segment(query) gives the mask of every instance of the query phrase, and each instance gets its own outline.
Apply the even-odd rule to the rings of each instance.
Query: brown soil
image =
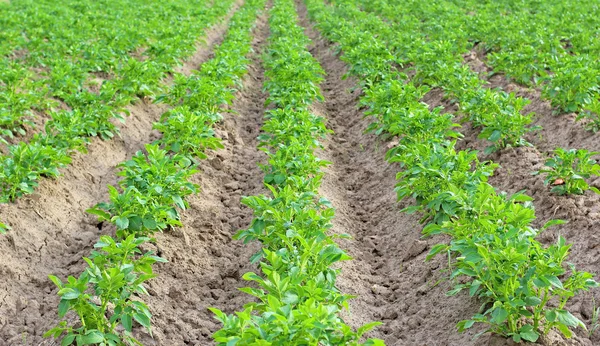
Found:
[[[339,286],[345,292],[359,295],[352,303],[349,323],[355,327],[368,321],[379,320],[385,323],[368,336],[383,338],[390,345],[513,345],[510,341],[499,337],[483,336],[476,340],[472,340],[478,328],[461,335],[456,331],[455,324],[477,312],[480,303],[464,294],[447,298],[445,294],[454,284],[448,281],[447,265],[442,257],[428,262],[423,262],[429,247],[443,239],[420,239],[421,226],[417,216],[400,213],[400,209],[413,203],[408,201],[396,203],[393,188],[396,174],[400,167],[387,164],[384,159],[384,152],[391,143],[383,143],[363,132],[368,123],[357,110],[358,92],[348,93],[357,83],[351,79],[340,81],[346,66],[330,52],[331,44],[321,39],[314,30],[309,29],[308,33],[315,43],[313,50],[328,74],[323,90],[326,98],[325,113],[329,125],[335,132],[322,155],[333,163],[325,177],[322,192],[337,208],[334,231],[352,235],[354,239],[340,243],[356,259],[343,265]],[[516,192],[525,188],[534,198],[540,225],[552,218],[561,218],[571,221],[566,225],[554,228],[539,237],[546,245],[554,242],[559,233],[574,245],[569,260],[582,269],[598,274],[599,239],[592,231],[600,220],[599,198],[591,193],[575,197],[553,196],[543,184],[541,177],[529,174],[543,165],[543,155],[535,148],[506,149],[488,158],[502,165],[490,182],[500,190]],[[600,292],[594,291],[572,299],[569,309],[586,323],[590,324],[593,295],[598,302]],[[585,330],[577,330],[574,339],[566,341],[554,332],[538,341],[542,345],[591,345],[600,340],[597,336],[587,339]],[[423,98],[431,107],[444,106],[446,111],[456,112],[457,106],[444,99],[442,90],[434,89]],[[486,143],[476,138],[479,132],[466,124],[464,128],[465,139],[458,146],[462,148],[470,147],[483,151]],[[583,136],[571,137],[564,134],[551,135],[547,142],[564,138],[579,142]],[[303,22],[307,24],[305,7],[299,4]],[[539,111],[534,101],[527,111]]]
[[[180,66],[176,66],[173,70],[177,73],[189,75],[203,62],[211,59],[214,51],[210,48],[218,45],[222,42],[230,20],[233,15],[237,10],[243,4],[243,0],[237,0],[232,6],[228,14],[222,18],[221,22],[206,30],[205,36],[201,40],[197,41],[195,47],[197,51]],[[20,142],[29,142],[36,133],[42,132],[47,121],[52,118],[50,113],[34,110],[32,110],[32,115],[26,118],[32,122],[34,126],[27,125],[24,127],[26,132],[24,135],[17,134],[12,138],[4,138],[9,144],[17,144]],[[90,72],[88,80],[84,83],[84,87],[91,92],[95,93],[99,93],[103,82],[112,78],[111,74],[102,70],[101,72]],[[148,47],[139,47],[130,53],[131,56],[141,61],[145,61],[147,58],[144,53]],[[70,110],[69,106],[65,104],[62,100],[50,97],[51,101],[57,102],[54,110],[58,111],[63,110]],[[173,77],[169,75],[163,79],[163,85],[167,87],[172,85]],[[0,143],[0,153],[6,154],[8,151],[4,143]],[[37,67],[30,68],[35,73],[35,78],[39,78],[39,72]],[[135,106],[127,107],[130,112],[135,111]],[[19,56],[19,54],[13,53],[13,55]],[[26,55],[26,53],[20,53],[20,55]],[[47,73],[49,71],[41,70]]]
[[[573,246],[568,261],[577,265],[578,269],[596,273],[600,273],[600,264],[597,259],[600,252],[600,239],[593,230],[600,225],[600,197],[590,191],[581,196],[558,196],[550,193],[550,188],[543,185],[543,177],[531,173],[542,168],[546,158],[552,150],[558,147],[597,150],[600,145],[594,140],[596,136],[584,130],[578,123],[574,123],[574,115],[555,115],[549,103],[542,99],[539,91],[528,89],[510,82],[503,75],[495,75],[489,78],[490,68],[473,52],[465,57],[465,62],[484,79],[489,81],[488,87],[501,89],[531,100],[531,104],[526,107],[525,112],[535,112],[534,125],[539,125],[543,128],[526,136],[534,147],[508,148],[488,156],[481,154],[488,143],[477,138],[481,129],[474,129],[467,121],[460,130],[465,137],[456,146],[461,149],[474,149],[480,151],[480,160],[491,160],[501,165],[489,182],[500,191],[515,193],[522,190],[533,197],[538,219],[536,225],[541,226],[550,219],[564,219],[568,224],[552,228],[540,235],[539,240],[546,245],[554,243],[561,234]],[[590,327],[593,303],[600,298],[600,292],[596,290],[575,296],[566,307]],[[596,334],[589,340],[585,331],[577,330],[574,340],[566,341],[556,335],[540,342],[544,345],[589,345],[600,341],[600,335]],[[431,108],[442,106],[446,112],[455,113],[457,109],[456,105],[445,99],[441,89],[433,89],[423,99]],[[600,178],[594,178],[589,182],[594,186],[600,186]],[[502,339],[496,338],[493,345],[502,344]]]
[[[427,251],[438,239],[420,239],[421,226],[418,222],[418,216],[401,213],[401,209],[409,205],[409,201],[397,202],[394,190],[395,176],[399,169],[397,165],[389,165],[384,158],[389,143],[380,142],[374,134],[363,134],[369,122],[356,108],[360,90],[348,92],[356,86],[356,80],[349,78],[342,82],[341,78],[347,67],[332,52],[332,45],[319,37],[317,31],[308,25],[304,4],[299,4],[301,18],[314,45],[311,52],[317,57],[327,74],[326,82],[322,86],[326,101],[322,111],[327,118],[329,127],[335,132],[327,143],[322,156],[334,163],[327,169],[321,192],[336,206],[334,232],[350,234],[354,239],[341,241],[342,248],[347,250],[354,260],[343,265],[338,285],[343,292],[358,295],[350,304],[351,314],[346,318],[349,324],[356,327],[370,321],[380,321],[384,323],[367,336],[384,339],[388,345],[468,345],[473,333],[461,335],[455,331],[455,323],[477,311],[478,303],[466,297],[446,297],[445,292],[451,287],[451,283],[445,281],[444,258],[438,258],[428,262],[424,262]]]
[[[84,268],[83,256],[87,256],[100,235],[113,232],[97,222],[95,217],[87,214],[85,210],[108,198],[106,186],[117,182],[116,165],[132,157],[134,153],[158,138],[159,133],[152,130],[152,125],[167,108],[163,105],[157,105],[141,100],[129,107],[131,114],[121,128],[121,136],[110,141],[93,140],[89,146],[87,154],[78,153],[74,155],[73,162],[60,172],[64,175],[56,179],[42,179],[36,193],[19,199],[12,204],[0,204],[0,219],[10,224],[12,230],[0,238],[0,250],[2,257],[0,264],[0,274],[4,279],[0,286],[0,345],[22,345],[55,344],[50,339],[43,340],[41,334],[58,323],[57,309],[58,299],[54,285],[46,278],[50,273],[64,279],[69,275],[78,275]],[[213,40],[195,54],[205,57],[209,56],[212,46],[218,40]],[[196,66],[203,60],[191,59]],[[206,32],[211,37],[211,30],[222,30],[217,27]]]
[[[257,271],[256,266],[250,264],[250,257],[261,248],[256,244],[247,244],[232,240],[232,236],[240,229],[246,228],[252,220],[252,210],[240,204],[241,196],[255,195],[266,192],[262,182],[264,175],[257,164],[266,162],[266,155],[257,149],[257,138],[261,127],[266,96],[261,92],[264,71],[259,60],[268,34],[266,12],[258,19],[253,46],[252,62],[244,79],[242,91],[237,94],[232,107],[234,113],[225,115],[225,120],[219,127],[217,134],[223,141],[225,148],[217,151],[200,165],[201,172],[194,177],[194,182],[201,186],[201,193],[189,199],[190,209],[184,212],[182,220],[185,227],[157,236],[157,245],[161,255],[170,262],[157,266],[158,278],[150,282],[150,297],[144,299],[152,309],[154,340],[146,335],[142,340],[145,345],[211,345],[211,335],[221,327],[207,307],[216,307],[229,314],[242,310],[244,304],[250,301],[250,296],[237,290],[247,285],[241,276],[248,271]]]
[[[333,45],[322,38],[309,22],[304,5],[298,1],[300,21],[313,43],[309,48],[328,74],[322,88],[326,101],[314,107],[334,132],[325,142],[319,155],[333,163],[327,168],[320,193],[332,202],[336,209],[333,232],[350,234],[353,238],[339,243],[355,260],[342,263],[338,286],[345,293],[357,295],[350,303],[350,313],[342,316],[354,328],[371,321],[383,322],[367,336],[384,339],[387,345],[409,346],[513,345],[503,338],[485,336],[472,340],[481,327],[459,335],[454,325],[478,312],[481,303],[465,294],[447,297],[446,293],[455,283],[449,281],[446,258],[440,257],[424,262],[430,247],[446,238],[421,239],[419,216],[399,212],[402,208],[412,205],[412,201],[397,202],[394,190],[395,176],[401,167],[386,163],[384,156],[391,144],[364,132],[370,120],[364,119],[357,105],[361,92],[354,78],[342,79],[347,67],[333,52]],[[214,152],[201,163],[201,172],[194,177],[202,192],[190,198],[190,208],[182,213],[184,227],[158,235],[156,244],[151,247],[170,262],[154,266],[159,277],[149,282],[149,296],[143,297],[153,312],[153,337],[138,329],[137,334],[145,345],[212,345],[211,334],[221,327],[206,308],[217,307],[229,314],[240,310],[251,297],[237,290],[247,284],[240,278],[246,271],[257,271],[248,258],[258,250],[258,244],[243,244],[230,238],[236,231],[249,226],[252,211],[240,204],[240,197],[265,192],[262,182],[263,175],[257,164],[265,161],[265,155],[256,149],[264,108],[265,94],[261,91],[265,72],[259,60],[268,34],[266,14],[262,14],[255,29],[251,65],[232,107],[216,131],[226,148]],[[43,179],[37,192],[12,204],[0,206],[0,220],[9,221],[14,229],[0,239],[0,275],[5,279],[0,285],[0,345],[57,345],[54,341],[40,338],[43,332],[57,323],[56,307],[58,302],[55,288],[47,278],[48,273],[62,277],[79,274],[84,267],[81,257],[87,255],[99,235],[114,232],[85,213],[86,209],[107,198],[106,184],[116,184],[115,166],[159,136],[150,127],[165,108],[139,102],[122,130],[122,138],[106,142],[94,140],[87,155],[76,155],[73,162],[58,180]],[[574,244],[570,258],[581,269],[599,273],[600,238],[593,230],[600,225],[600,198],[591,194],[575,197],[552,196],[540,177],[529,174],[543,165],[543,153],[560,141],[573,140],[575,145],[585,144],[586,138],[574,133],[548,132],[543,137],[547,142],[531,137],[538,148],[507,149],[486,157],[502,165],[490,182],[499,189],[514,192],[525,189],[534,197],[540,224],[553,217],[568,219],[570,223],[551,229],[539,237],[547,245],[561,234]],[[589,325],[593,298],[600,302],[600,291],[596,290],[573,299],[569,309]],[[181,71],[188,74],[211,55],[211,46],[219,42],[224,31],[219,27],[207,35],[208,47],[202,47]],[[600,337],[585,338],[585,331],[576,330],[577,337],[567,342],[555,334],[541,341],[540,345],[600,345]],[[483,150],[485,143],[476,139],[478,131],[467,125],[462,128],[465,136],[458,147]],[[441,105],[453,113],[457,107],[443,99],[442,91],[434,89],[423,99],[432,107]],[[552,116],[545,127],[551,128],[557,118]]]

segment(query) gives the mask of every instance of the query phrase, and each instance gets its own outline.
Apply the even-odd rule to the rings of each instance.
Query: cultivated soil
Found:
[[[117,181],[118,164],[129,159],[146,144],[158,139],[159,133],[152,130],[152,124],[159,120],[161,114],[167,110],[166,106],[154,104],[150,100],[142,99],[128,108],[130,115],[120,129],[120,136],[110,141],[93,140],[86,153],[75,153],[71,164],[61,170],[62,175],[57,179],[42,179],[35,193],[18,199],[13,203],[0,205],[0,219],[9,224],[12,228],[6,235],[0,236],[0,275],[3,279],[0,285],[0,345],[55,345],[54,341],[42,338],[43,333],[58,324],[57,305],[59,301],[54,284],[47,277],[51,274],[63,279],[70,275],[78,276],[85,266],[82,257],[89,256],[93,245],[101,235],[115,232],[105,224],[99,223],[94,216],[87,214],[85,210],[108,199],[107,184],[115,185]],[[230,15],[222,23],[208,29],[204,39],[205,43],[183,67],[181,72],[192,71],[210,56],[214,46],[221,43]],[[239,8],[240,2],[233,8]]]
[[[364,132],[370,122],[357,106],[361,91],[354,78],[341,79],[348,67],[334,54],[335,46],[323,38],[308,19],[305,6],[298,1],[299,21],[312,41],[309,49],[328,75],[321,86],[326,102],[315,105],[313,111],[326,118],[328,128],[334,131],[323,143],[319,156],[333,163],[326,170],[320,193],[331,201],[336,209],[333,232],[352,236],[338,243],[355,259],[342,264],[338,284],[342,292],[356,296],[343,318],[354,328],[371,321],[383,322],[367,336],[384,339],[387,345],[414,346],[512,345],[506,339],[485,335],[473,341],[481,326],[462,334],[456,331],[456,323],[477,313],[481,303],[464,293],[448,298],[445,293],[455,285],[449,279],[447,259],[441,256],[425,263],[425,257],[432,245],[448,240],[442,237],[422,240],[419,216],[399,212],[414,201],[398,202],[394,191],[395,177],[401,167],[386,162],[384,156],[393,143]],[[152,336],[140,328],[135,332],[144,345],[213,345],[211,334],[221,327],[207,308],[216,307],[230,314],[240,310],[252,298],[237,289],[246,285],[241,277],[245,272],[258,270],[249,260],[260,246],[232,240],[233,234],[251,224],[252,211],[240,203],[241,196],[266,193],[262,183],[263,173],[258,166],[266,157],[257,147],[266,96],[262,91],[264,75],[261,59],[269,33],[266,11],[257,20],[249,70],[231,108],[215,131],[225,147],[210,153],[193,181],[201,186],[201,192],[189,199],[190,208],[182,213],[183,227],[158,235],[156,244],[147,246],[169,261],[154,266],[158,277],[148,283],[149,296],[143,297],[153,313]],[[111,141],[93,141],[87,154],[77,154],[59,179],[42,181],[36,193],[0,207],[0,219],[9,222],[13,229],[0,238],[0,277],[0,345],[57,345],[55,341],[44,339],[40,336],[58,322],[56,289],[46,276],[53,274],[61,278],[79,274],[84,268],[82,257],[88,255],[100,235],[114,233],[113,229],[85,212],[87,208],[108,199],[106,184],[117,184],[116,166],[159,136],[151,126],[167,108],[141,101],[131,108],[132,114],[121,128],[121,137]],[[497,161],[501,166],[489,181],[500,190],[514,192],[525,189],[534,198],[540,225],[553,217],[568,220],[568,224],[552,228],[539,237],[544,244],[551,244],[562,234],[573,246],[570,260],[583,270],[599,273],[600,237],[594,231],[600,224],[600,207],[597,196],[587,193],[583,196],[565,197],[551,195],[540,177],[529,174],[541,167],[548,151],[559,145],[596,149],[600,142],[566,123],[566,116],[556,117],[549,106],[536,93],[500,80],[494,75],[489,85],[520,93],[533,100],[527,111],[536,111],[536,123],[545,128],[540,134],[532,134],[530,141],[536,146],[504,150],[480,159]],[[226,26],[225,22],[207,31],[206,42],[180,71],[189,74],[210,57],[214,45],[219,44]],[[569,309],[589,326],[594,297],[600,302],[600,290],[572,298]],[[554,334],[540,341],[540,345],[600,345],[600,338],[594,335],[590,341],[585,331],[578,329],[574,339],[567,341]],[[461,130],[465,136],[459,147],[483,150],[486,144],[476,138],[479,131],[465,124]],[[447,112],[456,112],[456,107],[444,99],[441,90],[433,90],[422,100],[432,107],[443,106]],[[485,70],[477,70],[477,55],[465,60],[486,79]]]

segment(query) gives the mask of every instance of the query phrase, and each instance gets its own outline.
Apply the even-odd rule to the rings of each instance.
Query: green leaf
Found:
[[[278,174],[274,176],[274,180],[275,184],[279,185],[283,183],[286,179],[285,175],[281,174]]]
[[[97,344],[103,342],[104,340],[103,334],[97,331],[93,331],[88,334],[81,336],[81,339],[77,341],[83,345],[88,345]]]
[[[59,317],[64,317],[69,310],[70,306],[70,304],[69,300],[61,299],[58,306],[58,313]]]
[[[121,316],[121,323],[126,331],[131,332],[132,330],[132,316],[126,313],[123,313]]]
[[[80,294],[80,292],[68,287],[60,290],[59,290],[57,294],[63,299],[68,300],[73,300],[79,298]]]
[[[563,287],[562,283],[558,278],[558,277],[551,275],[545,275],[544,277],[555,287],[563,289]]]
[[[68,346],[72,344],[75,339],[76,335],[72,334],[68,334],[70,335],[65,336],[61,342],[61,346]]]
[[[507,319],[508,315],[508,311],[501,307],[502,306],[495,308],[492,313],[492,317],[491,321],[494,323],[499,324],[504,323]]]
[[[585,326],[582,321],[581,321],[570,313],[569,311],[565,310],[556,310],[558,321],[568,326],[572,327],[581,326],[585,328]]]
[[[568,339],[572,337],[572,331],[566,325],[562,324],[557,324],[556,326],[563,335]]]
[[[377,326],[382,325],[382,322],[371,322],[367,323],[358,328],[357,331],[358,336],[362,336],[365,333],[372,330],[373,329]]]
[[[121,216],[122,217],[117,217],[115,220],[115,224],[119,230],[123,230],[128,228],[129,224],[129,220],[127,217]]]
[[[519,333],[520,337],[524,340],[532,342],[536,342],[537,341],[539,337],[539,333],[538,332],[534,330],[533,326],[527,324],[525,325],[524,325],[520,328]]]
[[[473,282],[472,282],[469,290],[469,294],[471,297],[475,295],[481,284],[481,281],[477,280],[473,280]]]
[[[543,225],[542,230],[544,230],[550,227],[557,225],[561,225],[567,223],[567,221],[559,219],[552,219],[554,220],[550,220]]]
[[[111,216],[109,213],[103,210],[96,207],[88,209],[85,211],[90,214],[97,215],[100,221],[110,220]]]
[[[536,306],[542,302],[543,301],[539,298],[535,296],[529,296],[529,297],[524,298],[525,306]]]
[[[545,312],[545,316],[548,322],[553,322],[557,320],[558,315],[555,310],[549,310]]]
[[[59,288],[62,288],[62,284],[61,280],[56,277],[57,276],[52,275],[48,275],[49,279]]]
[[[502,135],[501,131],[498,130],[494,130],[490,136],[489,135],[488,140],[494,142],[498,141],[501,137]]]
[[[157,228],[157,224],[153,216],[149,214],[148,214],[144,216],[143,221],[143,226],[148,229],[150,230],[154,230]]]
[[[150,328],[151,326],[150,322],[150,318],[144,314],[139,313],[135,313],[133,316],[134,319],[143,326],[147,328]]]

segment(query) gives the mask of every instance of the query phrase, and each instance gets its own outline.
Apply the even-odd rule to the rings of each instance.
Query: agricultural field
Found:
[[[198,345],[501,346],[505,345],[582,346],[600,345],[600,233],[600,51],[600,4],[594,1],[362,0],[79,0],[53,1],[13,0],[0,3],[0,277],[0,345]]]

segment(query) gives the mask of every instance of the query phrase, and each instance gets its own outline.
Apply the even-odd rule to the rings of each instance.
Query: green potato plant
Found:
[[[593,176],[600,176],[600,166],[592,157],[599,153],[594,152],[590,152],[584,149],[569,149],[557,148],[554,152],[554,156],[547,159],[545,163],[545,168],[541,169],[533,174],[545,174],[544,184],[553,186],[551,191],[560,195],[572,194],[576,194],[580,195],[585,193],[585,191],[590,190],[600,194],[600,190],[597,188],[588,184],[586,180]]]
[[[309,106],[322,98],[318,84],[323,80],[322,69],[306,48],[310,42],[298,24],[293,0],[275,0],[270,13],[271,34],[267,51],[263,58],[267,77],[264,87],[269,95],[267,103],[275,107],[266,112],[259,148],[268,154],[268,163],[261,166],[265,172],[265,183],[272,196],[263,195],[244,197],[242,202],[254,210],[255,217],[249,228],[238,232],[234,237],[245,242],[259,241],[263,248],[250,259],[260,263],[262,275],[251,272],[245,274],[244,279],[253,282],[253,286],[240,289],[254,298],[252,302],[246,304],[243,310],[229,316],[217,308],[210,308],[222,326],[213,336],[218,345],[384,345],[383,341],[375,339],[361,340],[364,334],[379,324],[379,322],[368,323],[355,331],[342,320],[339,313],[348,308],[348,301],[351,297],[340,292],[335,285],[339,269],[331,268],[336,262],[351,259],[333,240],[337,237],[329,234],[334,211],[329,201],[317,195],[323,173],[321,169],[329,163],[316,157],[314,151],[321,146],[319,141],[330,131],[326,129],[324,119],[312,113]]]
[[[579,113],[576,119],[577,121],[585,120],[585,128],[590,131],[597,133],[600,129],[600,99],[592,99],[590,103],[585,106],[583,111]]]
[[[569,3],[559,3],[527,1],[519,5],[509,1],[479,2],[467,0],[447,1],[427,5],[414,1],[387,0],[375,1],[360,0],[359,4],[364,11],[376,13],[396,27],[394,39],[401,42],[392,45],[408,52],[414,62],[429,59],[424,66],[417,66],[418,70],[428,70],[433,75],[444,75],[451,78],[462,74],[461,70],[471,70],[463,62],[463,55],[471,55],[474,50],[485,55],[484,63],[492,70],[490,74],[500,73],[520,84],[530,87],[540,87],[544,98],[550,100],[557,112],[581,112],[598,97],[599,89],[598,71],[600,66],[596,58],[600,46],[591,36],[597,24],[598,9],[583,2]],[[439,50],[434,54],[427,55],[429,46],[447,46],[446,50]],[[439,87],[453,91],[459,90],[447,81]],[[455,73],[445,74],[453,69]],[[427,81],[435,81],[435,77]]]
[[[97,215],[99,220],[113,223],[116,227],[116,238],[102,236],[90,258],[84,258],[89,267],[77,278],[69,277],[65,283],[53,276],[49,277],[57,286],[61,301],[58,308],[59,316],[64,319],[54,328],[45,333],[46,337],[62,338],[61,345],[142,345],[133,335],[134,328],[138,325],[144,328],[151,334],[151,315],[147,306],[140,299],[146,293],[145,282],[154,277],[152,265],[165,260],[141,249],[144,244],[155,239],[147,237],[156,232],[181,225],[179,211],[189,206],[185,198],[198,190],[198,186],[190,182],[190,178],[196,171],[196,158],[206,158],[205,150],[220,147],[211,126],[220,119],[219,113],[225,111],[228,103],[239,86],[249,61],[245,56],[250,52],[252,38],[251,31],[259,9],[265,5],[264,0],[249,0],[238,10],[231,20],[230,27],[224,41],[216,50],[215,57],[208,63],[207,74],[200,71],[182,83],[189,86],[207,85],[202,78],[216,78],[212,84],[221,98],[195,97],[191,94],[180,98],[168,97],[162,98],[173,102],[174,109],[162,115],[160,124],[154,125],[164,134],[164,138],[146,146],[145,153],[139,152],[131,159],[119,165],[121,180],[118,187],[108,186],[110,201],[91,208],[88,212]],[[211,9],[222,8],[213,16],[218,16],[229,5],[220,2]],[[192,125],[196,131],[186,130],[185,125]],[[213,70],[210,66],[219,66],[218,71]],[[68,314],[78,316],[75,321]],[[228,77],[219,79],[219,73]],[[191,124],[195,120],[200,120],[198,124]],[[147,52],[150,56],[158,52]],[[107,89],[107,95],[111,94],[111,89]]]
[[[387,154],[385,159],[402,164],[396,189],[400,198],[414,197],[418,205],[404,209],[410,212],[419,211],[424,214],[423,221],[430,221],[423,231],[424,237],[443,233],[450,236],[450,244],[442,243],[433,246],[427,259],[439,254],[447,254],[452,278],[458,283],[449,294],[464,292],[483,301],[479,314],[456,324],[460,332],[479,324],[486,324],[484,331],[510,337],[516,342],[537,340],[554,328],[568,338],[572,336],[572,329],[584,325],[565,308],[569,299],[579,293],[598,286],[591,273],[579,271],[565,262],[570,246],[560,237],[555,245],[544,247],[535,238],[539,233],[562,221],[549,221],[540,231],[532,226],[536,216],[529,197],[521,192],[511,196],[498,192],[485,181],[497,165],[490,163],[479,163],[475,152],[454,150],[455,131],[451,116],[438,121],[439,110],[430,110],[418,102],[428,90],[414,85],[412,80],[444,89],[447,96],[459,101],[459,111],[467,113],[474,125],[483,127],[483,136],[492,141],[495,150],[510,145],[523,145],[522,137],[531,121],[530,116],[520,114],[527,101],[513,95],[480,88],[484,84],[466,68],[459,66],[461,58],[451,56],[460,52],[462,45],[430,43],[419,40],[420,26],[427,26],[427,19],[415,20],[412,13],[428,13],[438,11],[441,17],[453,15],[452,7],[414,1],[396,8],[396,0],[359,1],[361,7],[386,15],[404,13],[388,41],[403,59],[414,62],[415,77],[409,81],[406,74],[393,71],[387,75],[374,77],[356,75],[364,89],[360,104],[367,107],[366,114],[375,120],[369,129],[386,138],[395,137],[397,141]],[[355,32],[380,33],[383,38],[388,32],[386,23],[377,24],[372,15],[359,10],[354,1],[338,0],[329,5],[317,0],[306,0],[309,15],[324,36],[339,45],[340,52],[353,51],[352,59],[345,59],[348,64],[358,66],[371,59],[370,43],[357,41]],[[447,36],[439,26],[423,27],[429,39]],[[367,57],[362,60],[361,49]],[[515,125],[510,124],[511,118],[515,120]]]
[[[147,306],[143,302],[131,299],[135,295],[148,294],[143,285],[144,282],[156,276],[152,270],[152,264],[166,261],[149,252],[143,253],[139,247],[152,239],[131,235],[119,242],[108,236],[104,236],[93,246],[99,250],[93,252],[91,258],[84,258],[88,266],[78,278],[71,276],[64,283],[54,275],[49,277],[59,289],[58,294],[61,298],[58,309],[59,317],[64,318],[68,312],[73,312],[79,317],[80,327],[70,326],[66,319],[43,335],[52,337],[57,338],[65,334],[60,345],[85,345],[98,344],[110,346],[123,345],[142,345],[132,334],[133,320],[149,330],[151,314]]]
[[[4,9],[7,28],[0,46],[0,50],[7,55],[17,47],[25,53],[14,61],[7,58],[0,59],[0,88],[3,92],[0,98],[0,136],[11,137],[22,135],[33,126],[32,118],[38,112],[46,112],[50,117],[42,132],[38,133],[27,143],[22,142],[10,147],[5,155],[0,155],[0,187],[0,202],[7,202],[34,191],[38,181],[52,169],[52,177],[60,175],[57,169],[63,167],[76,150],[84,152],[91,136],[109,140],[119,133],[113,119],[122,121],[128,113],[125,107],[142,97],[152,97],[161,92],[160,83],[183,59],[193,54],[197,35],[226,14],[233,1],[227,0],[210,5],[193,2],[183,4],[175,1],[157,2],[139,2],[115,1],[109,6],[92,1],[69,1],[62,3],[46,3],[33,6],[28,2],[18,3]],[[34,153],[46,156],[42,164],[17,156],[26,153]],[[89,86],[99,84],[96,90]],[[61,109],[56,109],[61,101]]]
[[[510,337],[517,342],[524,340],[534,342],[543,334],[556,327],[568,338],[573,334],[568,328],[584,325],[564,308],[568,299],[581,291],[597,286],[590,273],[577,271],[573,266],[568,271],[563,264],[570,247],[561,236],[554,246],[544,248],[534,239],[540,232],[553,225],[563,223],[559,220],[550,221],[539,230],[530,226],[536,214],[530,204],[532,198],[521,193],[510,196],[495,194],[493,187],[486,183],[481,183],[474,192],[454,188],[457,202],[462,206],[458,211],[467,211],[468,215],[460,216],[441,225],[429,224],[423,231],[426,236],[442,233],[450,235],[452,239],[449,245],[439,244],[430,251],[428,259],[442,252],[457,253],[456,261],[452,263],[452,279],[462,275],[469,277],[469,282],[457,284],[449,294],[454,295],[466,289],[470,296],[476,296],[483,300],[482,312],[458,324],[459,331],[463,331],[480,322],[490,326],[486,331]],[[552,300],[559,301],[558,307],[547,305]]]

